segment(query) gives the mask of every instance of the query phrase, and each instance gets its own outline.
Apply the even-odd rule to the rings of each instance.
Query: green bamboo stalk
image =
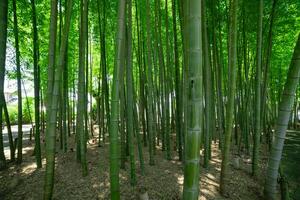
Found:
[[[80,44],[79,59],[78,82],[78,95],[77,112],[80,114],[77,114],[76,125],[76,133],[78,137],[77,143],[79,143],[80,152],[79,157],[80,155],[80,161],[82,169],[82,175],[85,176],[87,175],[87,163],[86,159],[87,137],[88,136],[85,131],[86,126],[84,118],[86,115],[85,109],[86,111],[85,92],[85,71],[86,63],[85,61],[86,51],[87,29],[86,31],[87,25],[87,0],[81,0],[81,10],[80,39]]]
[[[244,104],[243,108],[244,114],[243,120],[244,122],[244,126],[242,130],[243,132],[243,137],[246,150],[246,152],[249,156],[249,138],[248,140],[249,132],[249,114],[248,110],[249,106],[249,93],[250,91],[248,74],[249,68],[247,57],[248,48],[247,47],[246,27],[246,22],[245,24],[246,19],[245,6],[245,2],[243,2],[242,11],[242,16],[243,14],[242,20],[243,28],[242,32],[243,38],[243,57],[244,77],[245,77],[244,84]]]
[[[53,190],[54,182],[55,157],[56,128],[57,124],[58,98],[59,100],[60,90],[61,78],[63,69],[63,65],[65,57],[67,42],[70,26],[73,0],[68,0],[67,7],[67,11],[66,9],[67,15],[66,22],[64,26],[62,41],[60,50],[58,66],[55,74],[56,74],[54,83],[53,88],[51,99],[51,105],[48,105],[51,110],[47,110],[47,116],[50,118],[47,118],[46,143],[46,170],[45,174],[44,197],[45,200],[52,199]],[[51,45],[49,45],[49,60],[51,63],[51,56],[53,49],[51,51]],[[54,31],[52,25],[57,23],[52,21],[54,23],[50,25],[50,28],[51,35],[53,34],[51,31]],[[51,6],[51,12],[57,8],[55,4]],[[52,44],[54,38],[50,36],[51,39],[48,44]],[[55,21],[58,19],[54,17],[50,19]]]
[[[160,1],[155,0],[155,18],[157,22],[157,29],[159,30],[157,34],[156,45],[157,50],[158,48],[159,64],[159,83],[160,89],[159,87],[160,96],[160,100],[161,114],[160,123],[161,127],[159,136],[162,143],[164,143],[164,139],[166,128],[166,122],[165,124],[166,119],[166,115],[165,98],[165,76],[164,71],[165,67],[164,56],[162,40],[162,36],[161,32],[162,30],[161,19],[160,15],[161,15]]]
[[[89,31],[88,26],[89,22],[88,15],[89,4],[89,0],[87,0],[84,12],[85,22],[83,22],[85,27],[83,28],[85,29],[83,35],[84,33],[85,40],[84,38],[85,52],[85,57],[84,55],[85,60],[84,67],[85,71],[85,75],[84,98],[84,111],[83,109],[84,115],[84,126],[85,140],[87,141],[89,138],[88,113],[88,94],[89,88],[88,90],[89,80],[89,57],[88,59],[89,53],[89,36],[88,38]],[[85,2],[84,3],[85,5]]]
[[[105,88],[103,85],[104,81],[102,81],[102,87],[100,83],[101,79],[101,75],[103,76],[103,69],[104,67],[103,62],[100,62],[100,66],[99,66],[102,70],[99,70],[98,81],[98,92],[97,111],[98,121],[99,127],[99,131],[98,146],[101,146],[101,136],[103,144],[105,142],[104,121],[104,115],[105,111],[104,106],[105,101],[103,96],[103,92],[106,93],[103,91]],[[101,17],[100,4],[100,0],[97,0],[97,8],[99,29],[100,35],[100,41],[102,38],[102,28]],[[103,55],[102,50],[100,53],[100,58]],[[102,42],[100,42],[100,50],[102,47]],[[102,97],[100,94],[102,91]]]
[[[213,51],[213,61],[215,77],[217,100],[216,105],[217,103],[217,118],[219,141],[219,148],[222,149],[223,141],[224,128],[223,127],[224,114],[223,107],[223,102],[222,81],[222,66],[220,65],[219,56],[219,51],[218,46],[216,29],[217,23],[216,19],[218,18],[217,11],[216,13],[216,8],[219,2],[214,0],[211,2],[212,28]]]
[[[226,113],[225,139],[224,144],[224,148],[222,154],[221,176],[220,187],[220,191],[222,195],[225,195],[228,178],[228,167],[229,163],[230,149],[232,130],[233,125],[234,105],[234,100],[236,87],[237,67],[236,63],[237,59],[237,18],[238,4],[238,0],[230,0],[229,27],[229,51],[228,62],[229,70],[228,79],[229,77],[228,84],[228,99]]]
[[[0,47],[1,45],[0,52],[0,93],[1,97],[4,93],[4,86],[5,68],[6,50],[7,30],[8,16],[7,18],[8,10],[8,0],[4,0],[0,2]],[[0,170],[6,168],[6,160],[4,152],[3,137],[2,126],[3,122],[2,117],[2,109],[4,105],[4,98],[0,98],[0,128],[1,126],[0,135]]]
[[[134,116],[136,129],[136,133],[138,148],[139,157],[141,172],[141,173],[143,176],[145,172],[144,163],[143,152],[142,143],[140,135],[140,124],[141,118],[144,118],[144,110],[140,103],[139,105],[141,109],[140,110],[141,114],[139,115],[138,116],[137,110],[137,106],[135,106],[134,107]],[[140,69],[141,61],[141,57],[140,38],[140,34],[139,27],[140,25],[138,15],[138,0],[135,0],[135,4],[136,24],[137,36],[138,34],[137,41],[138,45],[137,52],[137,57],[139,69]],[[136,93],[134,93],[135,95],[133,96],[134,100],[134,105],[136,105],[137,101],[136,100]],[[141,80],[141,78],[142,74],[140,72],[139,74],[139,80]],[[132,83],[133,87],[133,91],[135,91],[134,86],[134,80]],[[139,92],[141,93],[142,91],[140,90]],[[143,128],[145,127],[142,124]],[[139,118],[140,116],[140,120]]]
[[[140,164],[141,174],[144,175],[145,173],[144,161],[143,152],[142,143],[140,133],[140,128],[139,121],[140,121],[138,117],[137,110],[136,106],[135,105],[134,108],[134,112],[135,126],[137,142],[138,148],[138,152]],[[134,105],[136,104],[136,99],[134,94],[134,101],[133,99]],[[135,91],[134,88],[134,82],[132,83],[133,87],[133,91]]]
[[[185,155],[184,178],[183,200],[197,200],[199,193],[199,162],[200,140],[202,129],[202,114],[203,116],[202,99],[203,92],[202,85],[202,44],[201,37],[202,39],[201,18],[201,1],[197,0],[189,0],[185,2],[184,13],[185,17],[184,22],[184,27],[185,33],[184,35],[186,44],[185,48],[186,60],[188,71],[186,82],[188,88],[187,95],[187,116],[186,118],[187,132],[185,136]]]
[[[148,129],[149,149],[149,163],[150,165],[154,165],[154,155],[153,157],[154,151],[153,141],[154,139],[154,132],[155,123],[153,111],[153,91],[152,70],[152,59],[151,30],[151,22],[150,24],[151,17],[150,13],[151,9],[150,8],[150,4],[149,0],[146,0],[146,34],[147,34],[146,38],[147,42],[146,41],[147,51],[147,92],[148,96],[147,103],[147,115]]]
[[[162,37],[162,28],[161,7],[160,3],[161,4],[160,0],[155,0],[155,26],[156,24],[155,33],[155,47],[158,58],[158,65],[159,69],[155,71],[157,71],[158,75],[157,74],[158,80],[158,88],[157,97],[158,115],[160,127],[159,133],[157,135],[157,144],[158,146],[161,142],[162,147],[162,151],[166,150],[166,143],[165,138],[167,129],[166,128],[167,123],[166,120],[166,104],[165,100],[166,96],[165,92],[166,88],[165,77],[165,70],[166,66],[165,65],[163,44]],[[166,159],[170,159],[170,152],[166,151],[165,155]]]
[[[39,51],[37,23],[36,15],[35,0],[31,0],[32,14],[33,35],[33,44],[34,52],[33,50],[34,70],[34,80],[35,106],[35,150],[35,154],[37,166],[37,168],[41,168],[42,166],[41,157],[40,136],[40,91],[39,93],[40,87],[40,82],[39,65],[38,60],[39,62]]]
[[[121,169],[125,169],[125,163],[127,160],[127,145],[126,141],[127,135],[127,131],[125,127],[125,112],[126,114],[125,107],[125,97],[124,78],[124,71],[125,73],[124,67],[120,69],[120,78],[121,76],[119,83],[120,84],[119,86],[120,110],[120,130],[119,128],[120,133],[121,157],[121,163],[120,167]],[[121,52],[124,52],[125,53],[125,49]],[[123,44],[123,48],[125,47]],[[125,56],[125,54],[124,55],[121,56]]]
[[[11,125],[8,111],[7,106],[4,95],[2,96],[3,100],[3,106],[5,118],[7,130],[8,131],[8,135],[10,150],[10,155],[11,161],[15,161],[15,148],[13,138],[11,127]]]
[[[51,102],[52,98],[53,86],[55,69],[56,55],[56,49],[57,21],[57,12],[58,14],[57,7],[57,0],[51,0],[51,5],[50,24],[50,28],[49,32],[50,32],[49,40],[48,59],[47,78],[47,86],[46,105],[46,113],[47,113],[46,117],[46,121],[49,122],[50,118]],[[47,128],[46,131],[48,130]],[[48,134],[47,132],[46,135]]]
[[[275,133],[273,141],[270,155],[268,164],[266,180],[265,185],[265,195],[266,199],[271,200],[276,200],[276,192],[278,173],[280,162],[281,160],[283,147],[289,120],[295,98],[296,90],[299,83],[300,71],[300,35],[299,33],[298,38],[290,65],[289,69],[288,74],[282,95],[281,101],[278,108],[278,116],[276,124]]]
[[[19,33],[18,24],[17,11],[16,0],[13,0],[13,10],[14,32],[15,42],[16,56],[17,76],[18,99],[18,130],[17,155],[17,164],[20,164],[22,161],[22,145],[23,141],[22,136],[23,138],[22,125],[22,97],[21,78],[20,59],[19,40]]]
[[[138,45],[138,50],[139,54],[138,59],[139,79],[139,100],[140,120],[142,124],[143,137],[143,141],[144,147],[147,147],[147,125],[146,121],[147,113],[147,101],[145,95],[145,83],[146,79],[145,70],[145,51],[143,39],[144,38],[144,34],[143,30],[144,30],[143,24],[144,26],[143,20],[142,9],[138,10],[138,5],[136,2],[136,18],[137,24],[136,29],[137,27]],[[142,6],[139,7],[142,8]]]
[[[103,123],[104,125],[104,109],[105,107],[106,122],[106,126],[107,130],[110,123],[110,114],[109,95],[109,87],[107,77],[107,71],[110,69],[108,69],[106,53],[106,21],[107,23],[106,14],[106,1],[103,1],[102,6],[102,10],[103,16],[101,21],[103,22],[102,29],[101,33],[100,31],[101,39],[101,53],[102,73],[102,92],[103,104],[102,109],[103,107],[102,117]],[[105,142],[105,132],[103,127],[103,142]]]
[[[67,137],[69,134],[69,106],[68,87],[68,42],[67,45],[66,50],[65,57],[66,55],[65,60],[63,66],[62,82],[61,97],[64,100],[61,105],[62,107],[62,133],[63,147],[63,151],[66,152],[67,152],[68,144],[68,137]],[[67,6],[68,5],[65,5],[65,9]],[[67,3],[66,1],[65,4]],[[67,121],[68,118],[68,123]]]
[[[169,159],[170,159],[170,134],[171,130],[170,117],[170,89],[170,75],[169,77],[170,72],[168,71],[170,71],[168,66],[170,66],[170,52],[169,54],[171,47],[170,49],[169,32],[169,27],[168,8],[168,0],[166,0],[165,3],[165,12],[166,18],[165,22],[166,38],[166,66],[163,68],[164,72],[163,71],[164,76],[165,86],[164,90],[165,100],[165,116],[166,114],[165,123],[164,143],[164,145],[166,152],[166,158]]]
[[[88,87],[89,85],[89,95],[90,99],[89,106],[90,114],[89,112],[90,122],[89,126],[90,128],[91,136],[94,137],[93,120],[93,78],[93,55],[92,48],[93,50],[92,41],[92,34],[90,34],[90,38],[89,42],[90,42],[89,48],[90,48],[89,54],[90,58],[90,68],[89,79],[90,81]]]
[[[133,100],[133,85],[132,64],[132,2],[131,0],[127,0],[127,5],[128,3],[127,10],[127,16],[128,20],[127,31],[128,40],[127,45],[127,69],[126,73],[127,99],[127,123],[128,141],[129,145],[130,167],[130,173],[131,181],[130,181],[132,186],[136,185],[135,163],[134,152],[135,152],[134,143],[134,139],[133,135],[134,131],[133,111],[134,107]]]
[[[181,97],[182,99],[181,89],[182,91],[180,76],[179,57],[178,48],[178,44],[177,46],[178,41],[177,34],[176,15],[176,0],[172,0],[172,8],[173,28],[174,48],[175,73],[175,77],[176,105],[176,126],[177,146],[178,154],[180,162],[181,161],[183,157],[182,152],[182,102]]]
[[[116,200],[120,199],[119,171],[120,165],[120,157],[119,138],[118,134],[119,120],[119,112],[120,108],[119,101],[119,87],[120,83],[118,82],[123,78],[119,76],[121,68],[124,68],[124,55],[123,50],[124,52],[125,30],[125,20],[126,0],[119,0],[118,11],[118,23],[116,37],[116,44],[115,65],[114,69],[113,78],[111,104],[111,115],[109,131],[110,143],[110,181],[111,199]]]
[[[259,13],[258,20],[257,43],[257,47],[256,66],[256,75],[255,96],[255,127],[254,138],[253,153],[253,157],[252,172],[253,176],[257,176],[258,165],[259,159],[259,152],[261,129],[261,76],[262,56],[262,35],[263,15],[263,0],[258,1],[258,15]]]
[[[205,85],[204,83],[205,93],[205,124],[204,145],[205,143],[204,152],[204,168],[208,167],[210,154],[210,139],[212,132],[212,125],[211,121],[212,109],[212,100],[211,96],[212,90],[211,78],[212,80],[211,73],[211,68],[209,55],[210,51],[208,41],[206,15],[206,7],[205,2],[206,1],[202,0],[202,11],[201,9],[202,17],[202,35],[203,49],[204,63],[203,70],[205,75],[204,77]]]
[[[270,15],[270,22],[268,35],[267,40],[267,45],[265,53],[264,62],[263,75],[264,73],[262,84],[262,95],[261,100],[262,106],[261,110],[262,110],[261,114],[263,119],[262,120],[262,127],[266,127],[265,119],[266,117],[266,110],[267,102],[266,104],[267,94],[267,88],[269,84],[269,74],[271,59],[273,44],[273,29],[275,17],[275,11],[277,8],[277,0],[273,0],[272,7]]]

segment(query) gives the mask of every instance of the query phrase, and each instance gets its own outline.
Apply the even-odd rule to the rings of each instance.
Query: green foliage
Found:
[[[23,101],[23,123],[31,123],[30,119],[32,119],[33,122],[34,120],[34,98],[28,98],[28,101],[24,100]]]
[[[34,98],[29,97],[28,100],[28,104],[26,99],[23,99],[22,104],[23,104],[22,109],[23,116],[22,119],[23,119],[22,123],[25,124],[30,124],[32,119],[33,123],[34,121]],[[8,105],[8,109],[10,121],[12,125],[16,125],[18,122],[18,109],[17,105]],[[28,108],[29,106],[29,110]]]

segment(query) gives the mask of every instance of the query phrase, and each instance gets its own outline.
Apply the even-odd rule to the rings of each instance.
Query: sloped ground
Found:
[[[94,140],[91,140],[87,150],[89,175],[82,178],[80,166],[76,161],[76,153],[71,145],[67,153],[58,152],[56,155],[56,167],[55,176],[54,199],[60,200],[69,199],[76,200],[89,199],[109,199],[109,147],[107,143],[102,147],[98,147]],[[129,177],[130,170],[128,162],[126,165],[126,170],[120,170],[120,177],[121,199],[138,199],[138,192],[141,188],[145,188],[148,192],[150,199],[155,200],[165,199],[166,200],[173,200],[180,199],[182,195],[183,185],[183,177],[182,164],[177,159],[173,151],[173,160],[169,161],[164,159],[164,154],[161,150],[157,149],[155,157],[155,166],[148,166],[148,149],[144,147],[145,168],[146,172],[145,176],[141,176],[138,160],[136,163],[138,183],[136,187],[131,187]],[[215,199],[253,200],[262,198],[262,186],[264,174],[259,179],[255,179],[250,176],[251,164],[248,157],[241,158],[241,164],[240,169],[234,169],[230,164],[229,198],[224,198],[219,195],[220,164],[221,166],[220,152],[215,144],[212,145],[212,157],[209,168],[205,169],[201,168],[201,174],[200,187],[201,193],[200,200]],[[0,172],[0,199],[16,200],[20,199],[31,200],[43,199],[43,188],[45,165],[45,158],[43,161],[43,168],[37,170],[35,164],[35,160],[32,154],[32,146],[33,142],[29,142],[26,146],[24,153],[24,162],[19,166],[10,164],[8,170]],[[266,159],[262,158],[261,170],[265,169],[265,164]],[[73,140],[68,142],[73,145]]]

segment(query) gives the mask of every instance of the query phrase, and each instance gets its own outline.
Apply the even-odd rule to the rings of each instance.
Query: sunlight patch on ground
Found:
[[[27,164],[26,162],[22,164],[24,164],[22,167],[21,173],[28,175],[29,174],[33,173],[37,168],[36,162],[31,162]],[[44,157],[42,160],[42,166],[44,167],[46,164],[46,160]]]
[[[32,145],[31,147],[29,146],[27,147],[23,147],[22,151],[23,149],[22,153],[25,154],[29,151],[34,149],[34,148]]]
[[[216,180],[215,176],[211,175],[213,174],[208,173],[207,172],[206,177],[211,180]]]
[[[212,188],[208,187],[210,188],[204,188],[201,190],[201,194],[202,193],[206,196],[215,196],[215,191],[212,191],[216,189]]]
[[[29,164],[23,167],[21,173],[27,174],[31,174],[32,172],[36,170],[36,164],[34,161],[33,163],[29,163]]]
[[[28,147],[23,147],[22,152],[23,155],[29,152],[30,151],[31,151],[35,148],[32,146],[26,146]],[[5,157],[10,159],[10,149],[8,148],[6,148],[4,149]],[[17,150],[15,152],[17,155]]]
[[[206,184],[208,188],[209,187],[210,188],[211,187],[212,188],[219,187],[219,184],[216,182],[211,180],[211,179],[204,178],[203,177],[202,182]]]
[[[182,176],[178,176],[177,181],[180,185],[183,185],[184,179],[185,178],[181,175]]]
[[[214,163],[219,164],[222,162],[221,160],[217,158],[212,158],[214,159],[209,160]]]
[[[176,156],[175,155],[174,160],[169,161],[173,164],[180,165],[182,165],[182,163],[178,162],[178,156]]]

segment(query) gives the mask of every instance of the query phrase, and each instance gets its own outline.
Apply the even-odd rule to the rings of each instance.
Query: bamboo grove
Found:
[[[296,0],[287,1],[205,0],[97,0],[93,1],[85,0],[29,0],[0,0],[0,95],[1,125],[5,123],[8,130],[10,158],[5,157],[2,128],[0,132],[0,170],[6,170],[10,159],[18,165],[22,164],[22,130],[24,111],[22,81],[26,78],[24,71],[31,71],[34,85],[34,153],[37,168],[45,168],[44,187],[44,199],[53,199],[57,151],[66,152],[75,150],[74,162],[78,162],[84,177],[89,175],[87,152],[90,140],[95,140],[101,149],[108,143],[109,150],[110,198],[114,200],[121,199],[120,180],[120,170],[130,170],[129,176],[131,187],[137,187],[138,175],[147,176],[146,164],[153,167],[163,159],[168,161],[177,160],[181,162],[184,179],[181,199],[196,200],[201,195],[199,187],[201,180],[200,171],[211,166],[212,145],[216,144],[221,152],[220,193],[226,197],[230,196],[228,189],[231,177],[229,172],[233,154],[251,156],[251,174],[254,178],[262,175],[259,166],[262,151],[268,151],[268,161],[264,189],[265,199],[276,199],[278,174],[287,129],[296,128],[299,107],[300,43],[300,3]],[[9,115],[4,94],[6,76],[17,80],[18,114],[17,140],[13,139]],[[13,67],[9,67],[7,55],[13,53]],[[159,158],[157,151],[162,151],[164,156]]]

